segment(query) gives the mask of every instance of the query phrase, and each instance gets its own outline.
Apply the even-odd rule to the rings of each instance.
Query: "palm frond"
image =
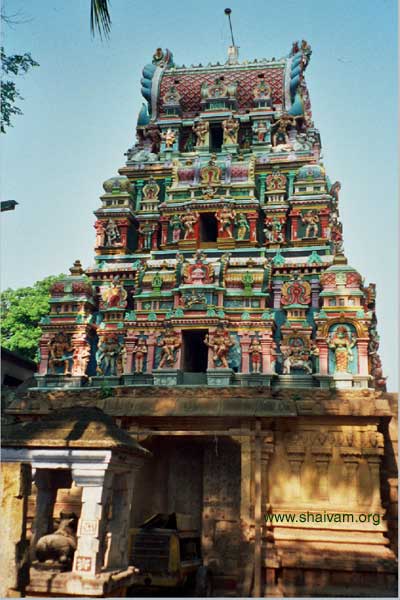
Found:
[[[100,36],[101,39],[104,35],[108,39],[111,29],[111,20],[109,11],[108,0],[91,0],[90,15],[90,27],[93,37],[97,32]]]

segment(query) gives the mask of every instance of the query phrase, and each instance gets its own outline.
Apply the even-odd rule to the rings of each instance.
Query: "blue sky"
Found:
[[[136,0],[113,0],[111,4],[112,32],[109,42],[92,39],[89,30],[89,0],[6,0],[5,13],[18,13],[25,22],[2,30],[6,53],[30,51],[41,66],[19,80],[24,115],[15,119],[15,126],[2,138],[2,198],[18,200],[17,210],[2,215],[2,287],[28,285],[47,275],[66,272],[77,257],[86,266],[92,263],[94,238],[92,211],[98,207],[103,181],[115,174],[124,163],[124,153],[134,141],[137,114],[141,104],[140,85],[141,70],[158,46],[171,48],[177,65],[225,61],[229,30],[223,8],[231,6],[234,31],[242,60],[287,55],[294,40],[305,38],[314,50],[306,74],[315,123],[321,133],[325,166],[332,181],[341,180],[341,216],[344,228],[345,248],[349,263],[359,270],[368,282],[376,282],[381,351],[385,371],[389,376],[389,389],[397,390],[397,255],[397,66],[397,5],[395,0],[281,0],[275,3],[264,0],[201,0],[140,2]]]

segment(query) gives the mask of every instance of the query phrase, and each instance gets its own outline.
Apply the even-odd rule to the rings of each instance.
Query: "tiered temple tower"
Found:
[[[233,51],[225,65],[175,66],[171,51],[158,49],[142,73],[142,92],[146,101],[139,113],[135,145],[127,151],[127,164],[103,184],[104,190],[96,217],[95,263],[84,272],[78,263],[71,270],[71,276],[53,286],[51,312],[42,325],[40,387],[162,384],[257,385],[286,387],[385,388],[385,383],[377,350],[379,343],[376,326],[374,285],[365,286],[359,273],[346,263],[339,211],[340,182],[332,183],[322,165],[320,135],[312,120],[311,105],[303,74],[312,54],[308,42],[295,42],[287,58],[239,63]]]
[[[219,595],[256,596],[396,596],[396,453],[395,399],[387,393],[379,355],[374,284],[367,285],[345,258],[339,208],[340,183],[330,180],[321,161],[321,140],[313,121],[304,74],[311,57],[311,47],[303,39],[284,58],[238,62],[237,48],[231,46],[226,64],[175,66],[171,51],[158,48],[140,79],[145,102],[139,112],[135,141],[119,174],[106,180],[95,224],[95,263],[84,270],[77,260],[69,276],[52,286],[50,315],[44,319],[38,386],[10,405],[8,413],[19,420],[34,420],[33,429],[49,416],[49,439],[58,417],[79,406],[73,425],[67,427],[64,469],[70,467],[72,475],[62,481],[53,474],[60,467],[59,432],[53,448],[39,430],[34,441],[14,431],[6,455],[8,462],[30,461],[35,470],[36,494],[26,506],[36,506],[32,539],[43,533],[56,506],[80,515],[77,548],[71,572],[54,577],[31,568],[29,593],[77,593],[92,585],[97,590],[111,567],[133,564],[127,554],[127,523],[134,528],[156,512],[190,513],[201,534],[202,553]],[[98,462],[87,449],[107,446],[110,434],[109,416],[119,426],[138,440],[152,454],[134,479],[118,454],[112,473],[97,480]],[[29,513],[9,528],[20,547],[24,542]],[[108,416],[93,415],[90,428],[83,434],[82,414],[90,407],[103,410]],[[85,462],[73,463],[69,448],[84,444]],[[120,489],[129,498],[133,488],[133,504],[118,499]],[[106,540],[111,540],[114,563],[110,563]],[[115,500],[111,499],[112,480],[117,482]],[[265,515],[277,515],[275,523],[267,521]]]

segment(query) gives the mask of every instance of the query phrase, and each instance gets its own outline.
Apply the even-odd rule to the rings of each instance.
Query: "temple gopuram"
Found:
[[[144,102],[139,112],[134,145],[126,151],[126,164],[104,182],[94,225],[95,255],[93,264],[85,269],[76,260],[68,276],[52,285],[50,314],[43,319],[37,386],[12,402],[6,413],[14,421],[3,441],[4,478],[15,491],[5,508],[9,542],[25,552],[16,564],[10,549],[8,589],[30,596],[82,596],[129,595],[136,565],[127,534],[155,514],[189,515],[200,536],[202,559],[211,574],[215,595],[236,597],[347,596],[397,597],[397,489],[396,476],[397,430],[395,394],[388,394],[379,352],[375,284],[367,284],[345,255],[340,208],[340,183],[330,179],[321,160],[321,136],[313,121],[310,98],[304,76],[312,54],[309,43],[297,41],[285,57],[239,62],[237,46],[230,46],[226,63],[192,66],[176,66],[171,50],[158,48],[142,72],[141,85]],[[37,561],[60,513],[78,519],[74,548],[61,569],[45,570]]]

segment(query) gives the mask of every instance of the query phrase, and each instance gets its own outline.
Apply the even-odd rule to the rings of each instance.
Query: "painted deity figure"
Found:
[[[152,63],[157,66],[162,67],[166,58],[165,54],[161,48],[157,48],[152,58]]]
[[[156,182],[154,178],[150,178],[147,183],[143,188],[143,196],[144,200],[157,200],[160,190],[160,188]]]
[[[222,368],[229,368],[227,359],[228,355],[230,349],[235,343],[231,336],[229,335],[227,331],[221,330],[215,332],[211,341],[208,334],[205,337],[204,341],[205,345],[211,349],[213,354],[212,359],[216,368],[219,362]]]
[[[327,340],[329,348],[334,351],[335,363],[335,372],[349,372],[350,364],[353,359],[353,354],[352,349],[355,345],[356,341],[353,336],[345,326],[339,326],[333,334],[334,335],[329,336]]]
[[[249,347],[249,352],[251,359],[252,371],[255,373],[261,373],[262,350],[262,346],[259,338],[254,336]]]
[[[268,191],[286,191],[286,186],[287,179],[284,174],[280,172],[279,168],[274,168],[272,173],[267,176],[266,180]]]
[[[309,348],[310,358],[310,359],[312,363],[314,358],[315,368],[316,372],[320,371],[319,370],[319,361],[320,351],[318,347],[315,342],[311,342],[310,349]]]
[[[275,147],[280,143],[290,145],[289,137],[287,131],[290,128],[296,126],[296,118],[293,117],[286,112],[283,112],[280,118],[272,125],[272,129],[276,129],[272,136],[272,142]]]
[[[194,227],[197,222],[199,218],[199,213],[196,211],[192,211],[187,207],[187,212],[181,217],[181,221],[183,225],[185,230],[184,237],[185,240],[190,239],[195,239],[195,234]]]
[[[152,240],[153,234],[156,228],[155,224],[148,223],[144,223],[139,227],[138,231],[141,236],[142,240],[142,248],[145,250],[151,250],[152,246]]]
[[[270,369],[272,374],[277,374],[277,361],[278,353],[276,348],[276,344],[274,343],[271,348],[271,365]]]
[[[185,261],[184,257],[181,253],[177,252],[176,257],[176,264],[175,271],[176,281],[176,285],[178,286],[182,283],[183,269]]]
[[[162,134],[162,138],[164,139],[166,148],[168,149],[172,148],[176,140],[176,136],[174,131],[170,128],[168,128],[167,131]]]
[[[170,225],[172,233],[172,240],[175,244],[176,243],[180,240],[181,234],[182,228],[183,230],[183,225],[181,219],[179,215],[175,214],[176,215],[173,215],[170,221]]]
[[[185,142],[183,151],[186,152],[192,152],[195,145],[195,137],[191,131]]]
[[[209,125],[208,121],[199,121],[194,125],[192,129],[195,134],[197,139],[196,143],[196,147],[201,147],[206,145],[208,141]]]
[[[309,282],[303,280],[301,274],[297,271],[295,271],[291,279],[283,284],[281,290],[281,303],[283,306],[298,305],[308,305],[311,301],[311,287]]]
[[[148,351],[147,348],[147,344],[145,338],[139,337],[133,347],[132,353],[135,358],[135,373],[138,374],[143,373],[144,369],[144,362]]]
[[[105,230],[105,246],[115,246],[119,244],[121,240],[119,229],[116,223],[111,219],[109,219],[106,225]]]
[[[119,307],[124,308],[127,303],[127,293],[122,284],[120,283],[119,276],[115,276],[109,286],[103,289],[101,293],[102,300],[107,308]]]
[[[237,230],[236,237],[237,240],[244,240],[247,234],[250,230],[249,224],[247,219],[244,213],[239,213],[236,217],[235,221],[237,226]]]
[[[180,94],[175,86],[170,86],[163,98],[164,105],[168,105],[173,106],[179,105],[181,98]]]
[[[87,376],[86,373],[90,358],[91,353],[90,346],[87,341],[83,341],[83,345],[79,345],[74,349],[73,358],[73,374],[79,376]]]
[[[231,253],[227,252],[222,255],[220,259],[220,269],[219,274],[218,283],[221,287],[225,287],[226,283],[226,277],[228,269],[230,257],[231,257]]]
[[[201,285],[203,284],[206,277],[206,272],[204,266],[199,263],[194,266],[196,267],[191,271],[191,279],[193,284],[196,285]]]
[[[306,214],[302,216],[302,221],[306,226],[305,234],[305,238],[313,238],[318,237],[319,229],[319,224],[320,220],[318,214],[314,210],[309,210]]]
[[[341,183],[338,181],[337,181],[330,187],[329,192],[329,193],[334,199],[336,207],[337,206],[339,201],[339,193],[341,189]]]
[[[95,243],[96,247],[100,247],[104,246],[105,238],[105,229],[104,224],[101,220],[97,220],[95,223],[94,227],[96,231],[96,241]]]
[[[161,340],[157,344],[161,349],[161,359],[159,364],[159,368],[169,367],[173,367],[175,365],[177,356],[176,355],[176,351],[181,347],[181,342],[177,333],[172,330],[168,330],[163,333]]]
[[[262,143],[266,140],[266,136],[269,130],[265,121],[257,121],[257,122],[253,124],[252,130],[255,135],[256,139],[257,142]]]
[[[122,373],[122,363],[121,359],[122,353],[122,347],[115,336],[105,336],[100,342],[96,353],[97,371],[97,375],[110,376],[114,376]]]
[[[307,349],[303,347],[287,346],[282,346],[283,368],[283,374],[290,374],[292,368],[302,369],[308,374],[312,374],[312,362],[310,353]]]
[[[221,168],[216,165],[215,160],[211,159],[206,166],[201,169],[200,172],[202,184],[211,186],[219,183],[221,175]]]
[[[137,271],[136,271],[134,280],[135,284],[135,293],[140,294],[142,290],[142,285],[145,273],[146,273],[147,267],[147,263],[146,261],[142,261],[137,264]]]
[[[158,154],[160,150],[161,134],[157,126],[150,125],[144,129],[143,133],[143,137],[147,144],[150,148],[151,153]]]
[[[70,336],[62,332],[56,334],[50,341],[48,345],[49,349],[48,372],[56,374],[57,372],[57,367],[63,367],[63,375],[71,375],[71,371],[73,359],[73,352],[74,350],[71,344]]]
[[[263,231],[266,237],[266,241],[269,243],[284,243],[283,225],[278,218],[275,217],[273,220],[267,218],[265,224],[266,225]]]
[[[236,215],[236,212],[232,209],[226,205],[219,209],[216,213],[216,218],[218,222],[218,237],[233,238],[232,231],[232,222]]]
[[[344,252],[343,243],[343,230],[342,223],[335,217],[331,217],[329,224],[329,236],[333,245],[334,254],[339,254]]]
[[[223,144],[236,144],[238,139],[239,123],[237,120],[231,117],[222,122],[223,130]]]
[[[271,100],[271,95],[272,91],[270,85],[265,82],[265,80],[261,80],[259,84],[255,87],[253,91],[253,95],[255,100]]]

